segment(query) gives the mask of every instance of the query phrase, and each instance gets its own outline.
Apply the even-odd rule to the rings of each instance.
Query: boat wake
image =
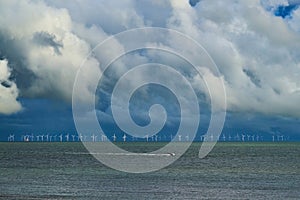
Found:
[[[177,154],[173,153],[160,153],[162,154],[154,153],[107,153],[85,152],[68,152],[65,154],[78,155],[99,155],[116,156],[174,156]]]

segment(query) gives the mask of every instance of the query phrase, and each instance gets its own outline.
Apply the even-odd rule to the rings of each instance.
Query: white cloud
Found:
[[[299,71],[300,61],[299,57],[300,39],[300,34],[289,27],[288,23],[283,19],[274,15],[261,6],[260,1],[217,1],[213,2],[203,0],[192,10],[186,6],[184,8],[173,3],[173,13],[172,20],[168,27],[190,34],[205,47],[215,61],[224,77],[227,93],[228,109],[232,111],[245,112],[249,111],[270,114],[293,116],[300,117],[300,109],[297,103],[300,99],[300,93],[294,92],[300,90]]]
[[[86,41],[75,33],[77,28],[79,33],[83,32],[88,33],[94,30],[90,29],[82,30],[81,26],[73,22],[67,9],[61,8],[57,8],[49,6],[42,1],[6,1],[1,3],[0,7],[1,17],[0,24],[2,36],[2,40],[10,39],[13,43],[17,44],[15,49],[20,56],[15,59],[20,59],[19,65],[14,66],[16,69],[17,83],[22,79],[28,79],[26,87],[22,87],[21,93],[23,97],[33,97],[31,98],[41,97],[64,100],[65,101],[71,102],[72,90],[73,85],[77,71],[81,63],[89,53],[91,49],[90,41]],[[90,67],[88,72],[89,76],[84,87],[87,88],[90,81],[98,69],[98,62],[90,62],[95,67]],[[29,71],[33,78],[18,76],[24,70]],[[2,49],[3,57],[14,57],[14,52],[7,53],[5,49]],[[100,29],[97,33],[101,33]],[[102,33],[101,37],[105,37]]]
[[[13,81],[10,80],[11,73],[11,69],[8,67],[8,63],[7,60],[0,60],[0,109],[0,114],[9,114],[14,113],[20,111],[22,107],[20,103],[17,101],[18,95],[18,89]]]
[[[300,9],[296,9],[298,10],[293,11],[293,17],[289,19],[287,19],[287,21],[292,29],[297,32],[300,33]]]
[[[92,48],[112,34],[132,28],[143,27],[148,25],[163,26],[181,31],[192,37],[205,47],[218,66],[226,86],[228,107],[230,111],[245,112],[252,111],[262,113],[300,117],[300,108],[298,104],[300,97],[300,81],[299,77],[300,65],[300,58],[299,9],[295,10],[291,19],[284,19],[275,16],[268,8],[281,4],[286,5],[293,1],[251,0],[238,1],[232,0],[200,1],[195,7],[191,7],[187,1],[152,1],[148,2],[131,0],[121,1],[75,1],[71,3],[51,0],[39,1],[11,1],[0,2],[0,41],[11,41],[10,49],[0,47],[0,55],[12,62],[11,68],[16,74],[16,81],[22,97],[41,97],[61,99],[70,102],[75,75],[81,63]],[[86,85],[82,85],[82,98],[92,95],[89,86],[99,73],[98,65],[105,61],[105,56],[117,54],[123,51],[124,45],[115,40],[114,46],[108,47],[105,53],[96,51],[94,56],[88,61],[89,65],[85,78]],[[122,72],[129,60],[141,60],[146,59],[141,55],[130,55],[125,64],[121,63],[118,69]],[[24,77],[23,72],[30,75],[30,77]],[[193,84],[198,82],[196,76]],[[13,57],[12,52],[17,52]],[[167,41],[174,38],[166,38]],[[14,59],[20,60],[14,63]]]

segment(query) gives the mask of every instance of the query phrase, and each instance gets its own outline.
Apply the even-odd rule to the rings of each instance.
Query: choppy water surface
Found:
[[[300,199],[300,143],[219,143],[207,157],[203,159],[196,157],[201,143],[194,143],[186,154],[170,166],[157,172],[142,174],[130,174],[113,170],[103,165],[90,155],[85,153],[86,151],[81,143],[0,143],[0,199]],[[136,152],[150,151],[158,148],[161,143],[128,143],[119,145],[124,148]]]

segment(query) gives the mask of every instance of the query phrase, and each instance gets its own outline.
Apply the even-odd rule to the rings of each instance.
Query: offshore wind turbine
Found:
[[[96,137],[95,137],[94,133],[91,137],[92,138],[92,142],[95,142]]]
[[[15,136],[11,134],[10,134],[8,138],[9,143],[10,142],[14,142],[14,138]]]
[[[181,142],[182,135],[178,135],[178,141]]]
[[[46,142],[48,142],[49,138],[49,134],[48,134],[44,136],[46,137]]]
[[[63,138],[62,134],[58,136],[60,137],[59,138],[60,142],[64,141],[63,140]]]
[[[117,137],[116,137],[115,133],[112,137],[114,142],[116,142]]]
[[[202,135],[200,137],[200,141],[204,141],[205,137],[206,136]]]
[[[9,135],[7,141],[10,142],[11,140],[11,135]]]
[[[245,136],[246,135],[242,134],[242,139],[243,143],[245,140]]]
[[[147,142],[149,141],[149,138],[148,133],[145,137]]]
[[[81,133],[78,138],[80,140],[78,141],[83,141],[83,137]],[[95,141],[97,137],[98,136],[95,136]]]
[[[123,137],[123,141],[126,142],[126,134],[124,134]]]
[[[186,141],[189,141],[189,135],[185,135],[187,136],[185,137]]]
[[[75,142],[75,135],[72,135],[72,141]]]
[[[102,134],[101,135],[101,140],[102,142],[107,140],[107,136]]]
[[[247,140],[250,141],[250,135],[247,134]]]
[[[284,142],[284,136],[282,134],[280,137],[282,142],[283,140]]]
[[[69,134],[67,134],[66,136],[65,134],[66,141],[69,142]]]
[[[222,139],[223,137],[223,141],[226,141],[226,137],[224,133]]]

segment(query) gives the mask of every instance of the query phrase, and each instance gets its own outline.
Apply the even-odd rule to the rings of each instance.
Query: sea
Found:
[[[0,199],[125,199],[135,200],[148,199],[300,199],[300,142],[218,142],[212,151],[203,159],[198,158],[198,154],[201,143],[193,143],[186,153],[171,165],[156,172],[134,174],[117,171],[102,164],[86,151],[82,143],[77,142],[4,142],[0,144]],[[130,142],[118,144],[125,149],[135,151],[148,149],[150,151],[159,148],[165,144],[158,142]]]

